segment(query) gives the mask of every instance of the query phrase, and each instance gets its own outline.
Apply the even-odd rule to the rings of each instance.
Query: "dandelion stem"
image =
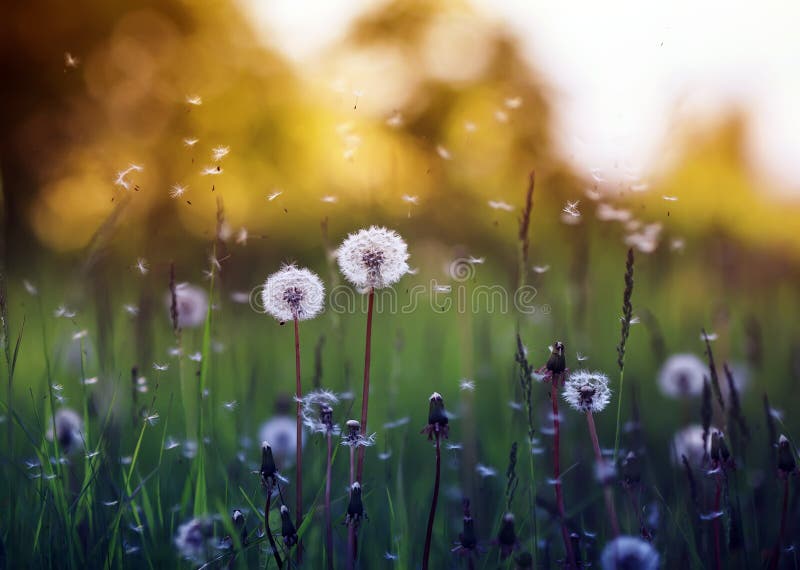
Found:
[[[348,527],[348,539],[347,566],[348,570],[354,569],[355,565],[357,545],[356,540],[355,525],[350,524]],[[350,446],[350,489],[355,481],[355,446]]]
[[[435,440],[436,462],[434,487],[430,511],[427,524],[426,536],[423,554],[422,570],[428,570],[433,527],[438,500],[440,481],[440,466],[441,462],[440,443],[440,434],[437,430],[435,433]]]
[[[327,445],[326,468],[325,501],[326,544],[327,554],[327,566],[328,570],[333,570],[333,539],[331,513],[331,482],[332,460],[332,433],[330,429],[327,432]]]
[[[560,476],[560,425],[558,407],[558,382],[563,373],[554,375],[551,381],[551,395],[554,437],[554,486],[558,511],[560,519],[562,537],[569,562],[570,568],[577,568],[571,542],[569,536],[566,523],[566,518],[562,487]]]
[[[269,543],[279,569],[283,567],[283,563],[276,545],[272,531],[269,526],[269,516],[271,500],[272,488],[270,484],[267,488],[267,494],[264,515],[264,528],[268,538]]]
[[[615,538],[620,535],[619,525],[613,497],[613,491],[609,484],[605,474],[605,461],[602,456],[593,415],[591,411],[586,411],[586,416],[598,468],[602,477],[602,483],[604,490],[605,499],[607,514],[612,527],[613,533]]]
[[[374,289],[372,286],[369,291],[366,331],[364,372],[362,395],[361,426],[361,435],[366,437],[367,431],[367,424],[369,393],[371,350],[372,323],[374,303]],[[363,467],[365,450],[365,446],[359,446],[358,453],[358,458],[357,481],[362,484]]]
[[[715,477],[715,489],[713,530],[714,534],[715,566],[717,570],[722,570],[721,551],[720,524],[720,515],[719,517],[722,489],[721,473],[717,473]]]
[[[299,528],[302,522],[303,513],[302,506],[302,430],[301,407],[302,392],[301,381],[300,345],[299,334],[299,319],[295,314],[294,321],[294,338],[296,377],[296,460],[297,467],[296,474],[296,527]],[[297,553],[299,563],[301,549],[298,544]]]
[[[789,476],[787,475],[784,480],[784,486],[781,516],[779,531],[775,546],[770,561],[770,570],[777,570],[780,557],[780,551],[786,528],[786,522],[788,509],[789,487]]]

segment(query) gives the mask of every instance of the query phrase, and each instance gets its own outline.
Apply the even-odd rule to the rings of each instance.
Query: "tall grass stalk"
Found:
[[[621,334],[620,342],[617,348],[618,356],[617,363],[620,371],[619,378],[618,401],[616,420],[614,452],[613,459],[616,464],[618,456],[620,435],[622,401],[623,397],[625,353],[626,345],[630,330],[632,317],[632,308],[631,301],[634,285],[634,257],[633,248],[629,248],[627,255],[625,277],[624,275],[625,287],[623,295]]]

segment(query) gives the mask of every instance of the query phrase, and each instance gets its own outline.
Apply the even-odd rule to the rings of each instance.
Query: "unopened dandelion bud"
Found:
[[[550,356],[546,364],[546,370],[555,375],[563,373],[566,369],[566,361],[565,348],[563,343],[557,340],[552,347]]]
[[[275,481],[274,480],[277,470],[270,444],[265,441],[262,444],[262,459],[260,471],[263,485],[268,485]]]
[[[345,439],[354,442],[358,440],[360,433],[360,422],[356,420],[352,419],[347,421],[345,425],[346,427]]]
[[[423,428],[422,433],[428,433],[429,439],[433,439],[434,434],[441,435],[446,438],[448,437],[448,418],[445,409],[443,398],[438,392],[434,392],[429,399],[429,407],[428,422],[427,426]]]
[[[247,534],[246,523],[244,515],[241,510],[237,509],[233,511],[232,518],[233,525],[235,529],[239,532],[240,536],[240,541],[242,545],[247,545]]]
[[[280,509],[282,527],[281,534],[285,545],[288,549],[298,543],[298,538],[295,525],[291,518],[289,510],[285,505],[282,505]]]
[[[515,530],[515,516],[511,513],[507,513],[503,515],[500,529],[497,538],[497,543],[499,547],[502,559],[504,560],[510,556],[513,551],[519,547],[519,544]]]
[[[621,464],[622,485],[626,488],[633,488],[639,485],[641,478],[641,462],[638,456],[635,452],[631,451],[626,455]]]
[[[714,431],[712,434],[710,456],[715,465],[723,467],[730,467],[732,463],[730,452],[725,442],[724,435],[721,431]]]
[[[345,522],[346,525],[352,525],[357,528],[359,526],[361,521],[365,516],[362,500],[362,491],[360,483],[357,481],[352,484],[350,491],[350,495]]]
[[[795,472],[797,468],[796,460],[790,443],[788,439],[785,435],[781,435],[778,442],[778,467],[779,471],[783,476],[787,476]]]

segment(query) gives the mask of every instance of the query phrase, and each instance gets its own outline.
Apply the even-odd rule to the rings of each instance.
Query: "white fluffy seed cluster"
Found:
[[[706,364],[696,355],[689,353],[683,353],[670,356],[663,365],[658,376],[658,385],[664,395],[674,398],[681,398],[697,396],[702,393],[705,376],[709,374]]]
[[[336,253],[339,268],[346,279],[361,290],[385,288],[397,282],[409,271],[407,245],[400,235],[393,231],[382,227],[373,226],[349,235],[340,246]]]
[[[611,391],[608,385],[608,377],[601,372],[584,370],[580,370],[571,373],[565,384],[563,395],[564,399],[570,406],[579,411],[596,413],[601,411],[610,403]]]
[[[175,296],[177,315],[177,326],[182,329],[197,327],[205,323],[208,309],[208,295],[205,289],[188,283],[178,283],[175,288]],[[171,311],[172,297],[168,291],[165,298],[168,312]]]
[[[262,289],[261,298],[264,310],[279,321],[306,320],[316,317],[324,308],[325,293],[324,286],[320,278],[313,272],[305,268],[299,268],[294,265],[287,265],[268,277]]]

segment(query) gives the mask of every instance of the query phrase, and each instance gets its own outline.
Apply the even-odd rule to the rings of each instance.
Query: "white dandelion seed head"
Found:
[[[320,278],[313,272],[305,268],[299,268],[294,265],[287,265],[268,277],[261,292],[261,298],[265,311],[278,320],[283,322],[295,319],[302,320],[312,319],[324,309],[325,291],[324,286]]]
[[[382,227],[373,226],[348,235],[336,252],[339,267],[344,277],[359,289],[380,288],[387,287],[399,281],[409,270],[407,260],[409,256],[406,243],[400,235],[392,230]]]
[[[177,533],[174,540],[175,546],[182,557],[198,564],[204,563],[210,556],[213,552],[213,527],[211,521],[206,518],[194,518],[189,521],[179,526]]]
[[[698,466],[702,465],[705,456],[710,453],[711,437],[711,433],[717,429],[712,426],[709,430],[709,435],[704,447],[703,436],[703,429],[701,425],[694,424],[686,427],[675,433],[672,440],[672,458],[676,465],[682,465],[682,456],[686,456],[691,465]]]
[[[601,565],[604,570],[622,570],[630,568],[635,568],[639,570],[657,570],[659,566],[659,554],[648,541],[632,536],[619,536],[607,544],[601,553]]]
[[[596,413],[601,411],[610,403],[611,391],[608,385],[608,377],[601,372],[584,370],[579,370],[571,373],[564,387],[563,397],[570,406],[579,411]]]
[[[60,447],[65,454],[70,454],[83,448],[83,419],[77,412],[69,408],[61,407],[55,413],[54,420],[51,420],[46,436],[49,441],[57,441]]]
[[[664,363],[659,372],[657,381],[662,394],[672,398],[683,398],[697,396],[703,392],[704,378],[709,373],[706,364],[696,355],[689,353],[671,355]]]
[[[186,283],[178,283],[175,288],[175,292],[177,315],[177,323],[180,328],[193,328],[202,325],[205,321],[209,305],[208,302],[208,296],[206,290],[200,287]],[[172,296],[169,291],[165,296],[168,315],[172,318],[170,314],[172,302]]]
[[[259,432],[259,439],[264,442],[269,442],[277,463],[281,469],[285,469],[293,464],[296,453],[298,443],[296,429],[296,419],[292,417],[281,415],[276,415],[262,425]],[[305,445],[305,436],[302,439],[302,445]]]

